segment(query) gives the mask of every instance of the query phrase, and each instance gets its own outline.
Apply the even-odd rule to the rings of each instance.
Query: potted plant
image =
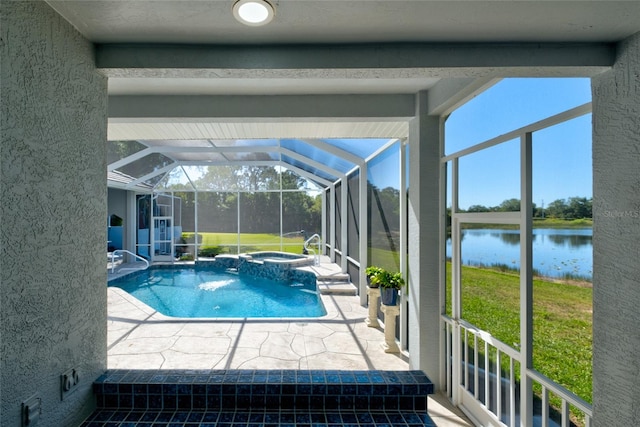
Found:
[[[367,280],[367,285],[372,288],[378,288],[379,284],[375,278],[383,271],[384,271],[381,267],[375,266],[370,266],[366,268],[365,272]]]
[[[392,273],[385,270],[375,277],[381,288],[381,303],[388,306],[392,306],[397,304],[398,291],[404,286],[405,282],[400,272]]]

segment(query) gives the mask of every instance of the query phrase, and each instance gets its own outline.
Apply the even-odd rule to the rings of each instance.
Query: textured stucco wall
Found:
[[[20,407],[22,401],[34,395],[41,398],[42,413],[38,426],[74,426],[95,406],[90,384],[106,367],[106,261],[105,256],[106,226],[106,122],[107,112],[106,79],[95,70],[92,45],[42,1],[3,1],[0,6],[1,91],[0,194],[0,297],[1,403],[0,424],[4,427],[20,426]],[[62,402],[60,395],[60,374],[71,368],[79,369],[80,384],[76,391]]]
[[[594,200],[594,343],[593,358],[594,380],[594,426],[631,426],[640,423],[640,283],[640,33],[620,44],[616,63],[612,70],[593,79],[593,107],[594,127],[593,138]]]

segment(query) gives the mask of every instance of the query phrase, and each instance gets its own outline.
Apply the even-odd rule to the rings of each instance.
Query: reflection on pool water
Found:
[[[119,287],[154,309],[167,316],[187,318],[244,318],[319,317],[326,314],[316,284],[306,284],[288,281],[284,282],[214,270],[189,268],[151,268],[142,272],[109,282],[109,286]]]

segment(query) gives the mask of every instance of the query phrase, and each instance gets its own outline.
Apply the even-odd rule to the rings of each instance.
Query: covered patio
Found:
[[[278,11],[268,26],[248,27],[234,19],[232,1],[145,2],[35,0],[1,3],[2,111],[1,333],[2,359],[0,424],[14,426],[35,423],[41,426],[78,425],[97,409],[93,382],[102,381],[110,364],[140,366],[146,342],[154,370],[179,365],[226,369],[270,362],[312,369],[332,357],[355,368],[410,370],[466,413],[475,425],[526,426],[580,423],[586,426],[632,425],[640,416],[633,390],[638,390],[637,357],[639,251],[638,146],[640,43],[640,3],[601,1],[553,2],[328,1],[324,0],[269,2]],[[317,250],[351,279],[357,296],[328,298],[331,318],[313,325],[290,321],[270,325],[269,337],[253,322],[206,325],[217,333],[203,331],[197,321],[171,322],[106,287],[105,250],[115,246],[108,229],[122,226],[121,248],[156,263],[197,262],[219,253],[234,255],[267,245],[278,250],[301,250],[305,231],[319,236]],[[550,129],[576,120],[590,128],[593,194],[593,258],[592,339],[592,379],[581,397],[537,366],[535,328],[546,316],[535,316],[532,233],[537,137]],[[503,339],[489,326],[482,328],[466,319],[462,230],[467,224],[506,224],[518,233],[515,309],[508,315],[514,338]],[[482,138],[473,134],[458,150],[449,150],[446,122],[454,113],[507,78],[585,78],[590,98]],[[359,320],[368,303],[364,268],[387,261],[409,285],[401,295],[396,340],[402,352],[395,356],[380,351],[377,328],[365,328]],[[516,209],[476,213],[460,202],[461,195],[501,187],[483,180],[487,173],[512,184]],[[425,410],[425,388],[408,386],[411,410]],[[397,410],[396,386],[385,383],[385,397]],[[302,204],[316,216],[292,215],[286,208]],[[530,98],[513,96],[507,105],[528,108]],[[101,403],[130,405],[130,392]],[[245,346],[249,330],[260,346]],[[552,368],[561,370],[571,361],[560,358]],[[471,165],[481,167],[465,178],[463,170]],[[508,158],[492,154],[509,145]],[[196,344],[211,352],[189,354]],[[366,378],[394,382],[396,375]],[[493,114],[483,122],[493,124],[503,117]],[[449,261],[446,250],[450,235],[452,254]],[[286,349],[273,358],[276,347]]]

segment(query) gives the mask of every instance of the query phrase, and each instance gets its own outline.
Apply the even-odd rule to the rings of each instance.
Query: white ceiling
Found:
[[[584,42],[617,41],[639,30],[640,1],[498,1],[474,0],[470,1],[394,0],[274,0],[276,15],[273,22],[263,27],[247,27],[234,20],[232,13],[233,0],[156,1],[48,0],[49,4],[75,26],[89,40],[99,43],[171,43],[222,44],[416,42]]]
[[[233,0],[158,1],[136,0],[47,0],[48,4],[97,46],[116,47],[127,46],[131,65],[103,66],[109,78],[109,94],[113,96],[164,95],[212,96],[211,105],[216,103],[216,96],[309,96],[309,103],[316,102],[316,95],[410,94],[429,90],[429,102],[436,100],[435,109],[451,108],[491,83],[491,79],[501,77],[506,63],[512,75],[580,75],[583,65],[590,66],[589,53],[577,53],[565,63],[563,58],[574,55],[567,43],[613,43],[640,31],[640,1],[527,1],[337,0],[271,0],[277,9],[274,20],[266,26],[250,27],[237,23],[232,14]],[[167,140],[180,135],[186,138],[255,137],[264,129],[272,137],[277,134],[292,135],[306,122],[306,137],[327,138],[341,128],[345,138],[361,131],[363,136],[378,137],[380,117],[340,117],[337,121],[311,116],[299,119],[293,124],[277,118],[209,117],[203,113],[191,125],[188,117],[155,117],[141,108],[140,116],[115,117],[110,123],[110,138],[127,139],[166,135]],[[228,48],[229,55],[220,60],[224,65],[232,61],[232,66],[217,65],[219,51],[209,52],[202,65],[184,65],[179,52],[181,45]],[[485,47],[494,45],[507,47],[524,42],[532,50],[509,62],[510,55]],[[372,55],[380,44],[399,43],[409,48],[405,53]],[[173,102],[170,96],[148,103],[153,110]],[[339,63],[350,60],[343,46],[348,46],[357,55],[349,67]],[[415,44],[427,45],[434,48],[415,56]],[[294,57],[281,48],[296,46],[298,50]],[[138,54],[135,49],[151,47],[158,50]],[[357,56],[359,46],[369,46],[368,53]],[[296,104],[292,104],[284,114],[295,115]],[[163,63],[175,61],[175,65],[155,66],[155,60]],[[273,105],[282,106],[283,98],[273,98]],[[583,75],[591,75],[602,70],[596,67]],[[471,50],[461,51],[457,47],[471,45]],[[206,122],[212,133],[203,134]],[[400,62],[398,69],[387,64]],[[318,46],[323,54],[314,56]],[[536,45],[544,46],[539,55]],[[373,59],[359,62],[365,56]],[[310,126],[324,122],[326,126]]]

